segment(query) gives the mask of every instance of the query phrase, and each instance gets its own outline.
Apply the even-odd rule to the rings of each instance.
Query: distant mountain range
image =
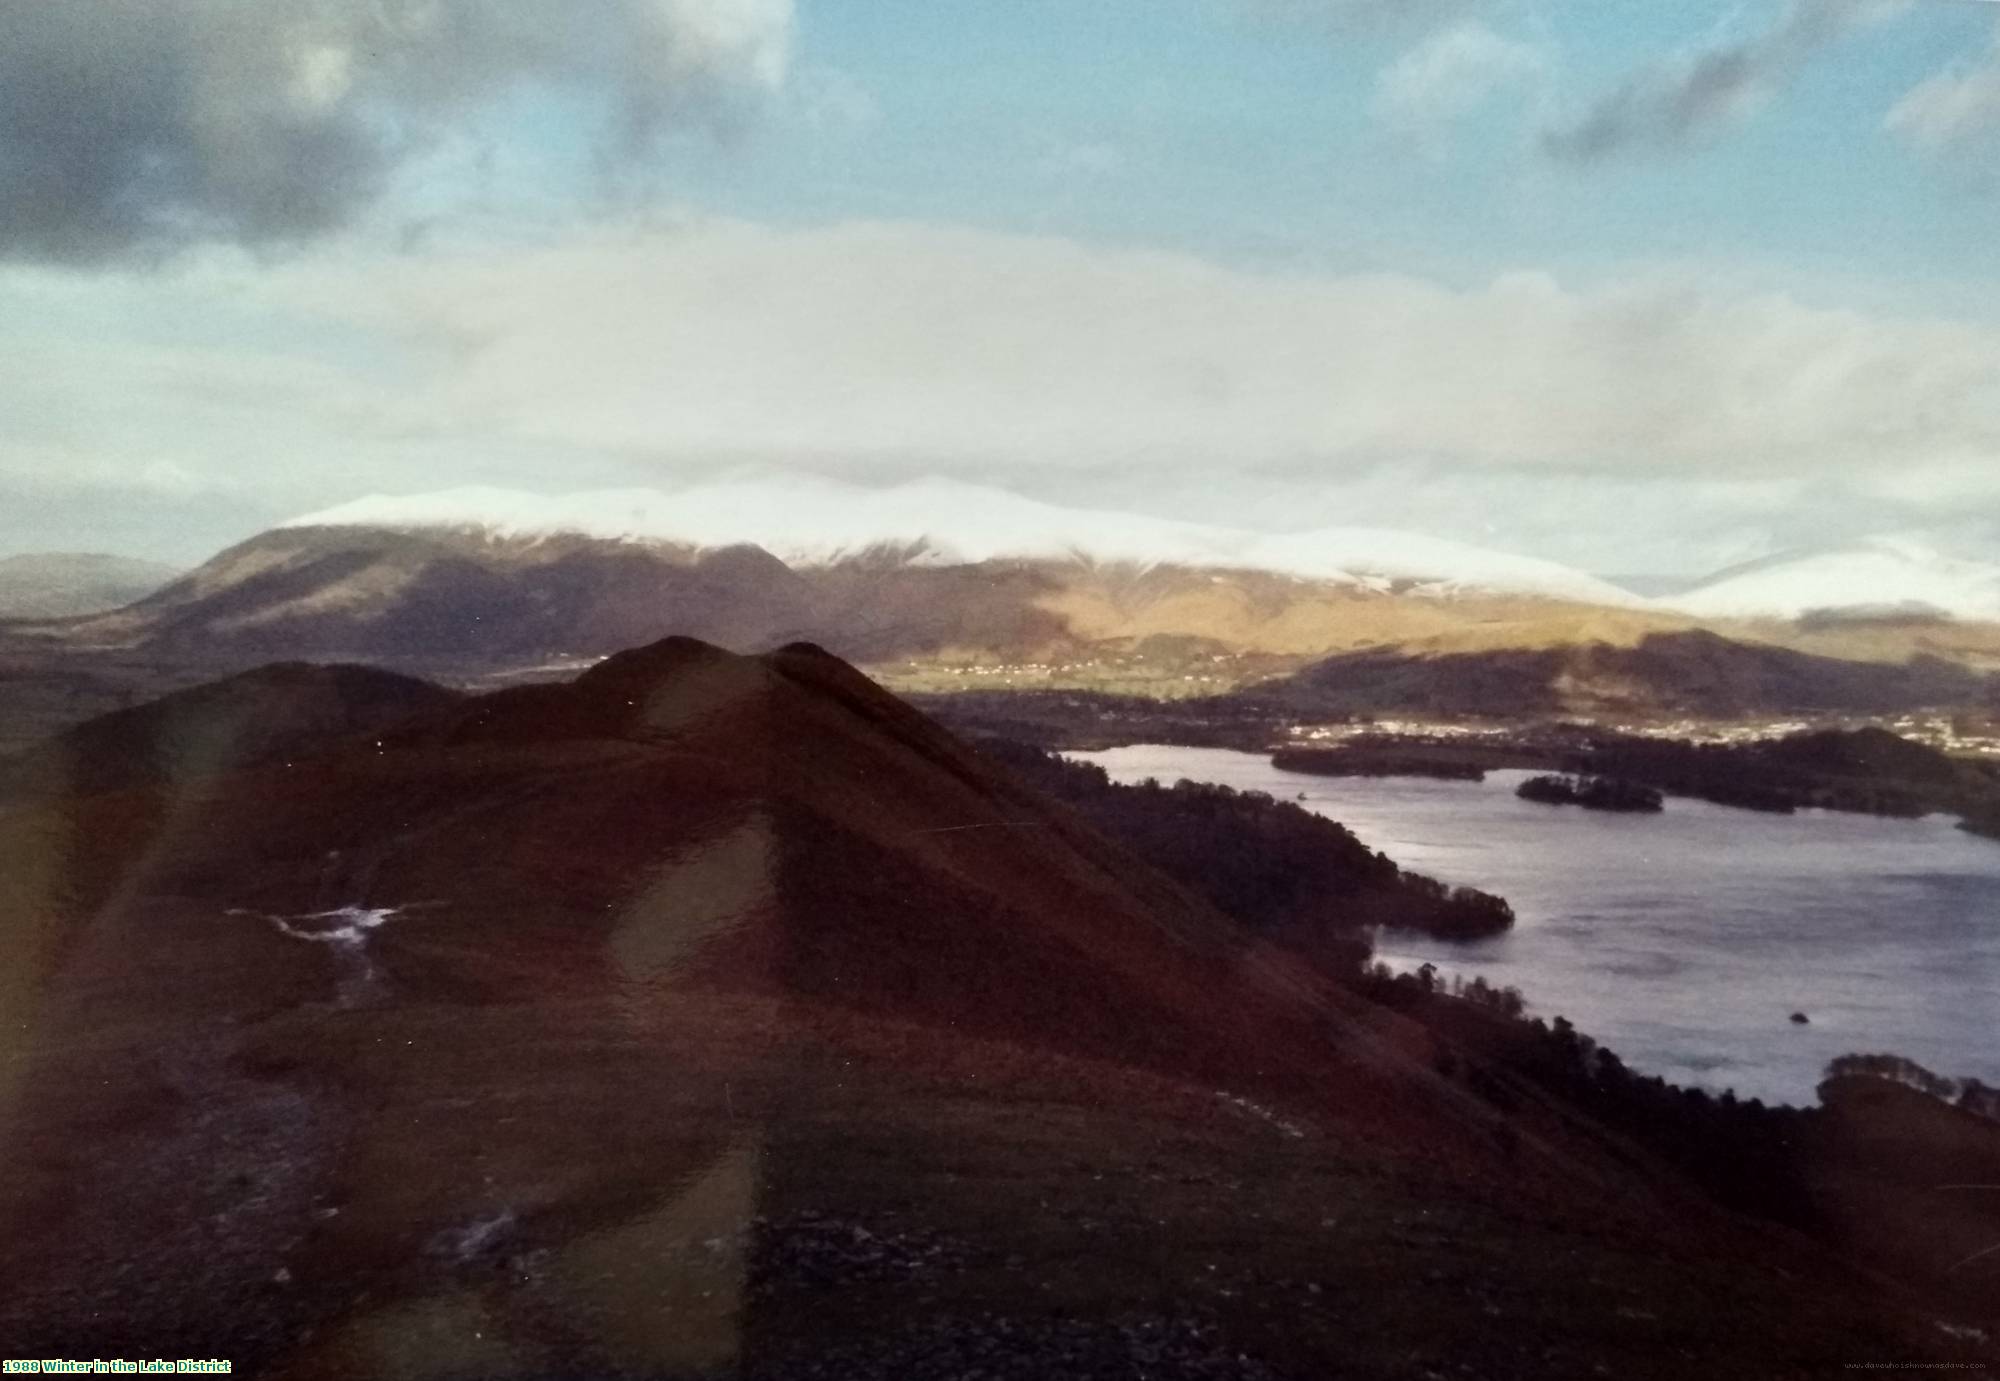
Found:
[[[1009,492],[939,479],[879,490],[796,478],[708,485],[679,491],[611,490],[550,497],[494,488],[468,488],[428,494],[372,497],[295,519],[285,526],[476,532],[498,539],[585,537],[698,551],[754,545],[795,569],[822,568],[860,560],[946,567],[1006,561],[1077,562],[1099,566],[1257,572],[1374,592],[1510,595],[1717,619],[1810,619],[1816,617],[1924,617],[2000,621],[2000,564],[1954,559],[1912,539],[1878,538],[1836,549],[1785,553],[1693,581],[1635,578],[1629,586],[1553,562],[1403,531],[1348,525],[1281,534],[1040,503]]]
[[[677,491],[613,490],[550,497],[492,488],[469,488],[422,495],[368,498],[298,518],[288,528],[355,527],[408,531],[472,531],[496,538],[579,536],[701,550],[755,545],[796,570],[870,559],[931,566],[961,566],[1003,561],[1077,561],[1096,565],[1254,571],[1378,591],[1401,589],[1437,594],[1467,591],[1526,595],[1613,606],[1636,602],[1629,592],[1586,573],[1555,563],[1421,535],[1366,527],[1337,527],[1280,535],[1116,512],[1059,507],[995,489],[936,479],[880,490],[796,477],[778,481],[723,483]]]
[[[1564,568],[1459,546],[1355,529],[1287,539],[1057,509],[966,486],[925,485],[877,494],[829,486],[798,492],[736,486],[678,495],[589,496],[530,517],[521,497],[485,491],[406,501],[367,501],[274,528],[230,549],[134,605],[62,629],[69,645],[190,657],[359,657],[400,662],[516,663],[597,656],[672,632],[747,650],[812,639],[860,661],[1025,663],[1130,656],[1175,670],[1248,655],[1300,661],[1329,651],[1485,627],[1585,620],[1616,638],[1689,622],[1642,609],[1631,595]]]
[[[789,480],[542,498],[493,488],[366,500],[305,516],[253,537],[124,608],[14,633],[15,646],[147,657],[215,669],[274,659],[365,659],[454,677],[559,670],[671,633],[750,652],[802,639],[826,646],[904,691],[1070,687],[1150,696],[1203,697],[1257,685],[1314,713],[1425,710],[1468,714],[1870,712],[1993,705],[1985,673],[2000,668],[2000,570],[1889,541],[1743,566],[1676,594],[1650,600],[1562,565],[1364,527],[1285,535],[1051,506],[995,490],[938,481],[880,490]]]
[[[95,553],[33,553],[0,558],[0,618],[64,618],[101,612],[127,605],[160,587],[180,573],[177,568],[160,563]]]

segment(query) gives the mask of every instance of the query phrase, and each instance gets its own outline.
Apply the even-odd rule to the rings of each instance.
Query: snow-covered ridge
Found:
[[[1962,620],[2000,621],[2000,565],[1953,558],[1912,539],[1884,537],[1838,549],[1777,557],[1727,572],[1663,604],[1701,618],[1800,618],[1819,613],[1939,614]]]
[[[751,543],[795,567],[823,566],[888,547],[923,565],[957,565],[1000,559],[1083,560],[1098,563],[1247,569],[1359,586],[1414,582],[1433,594],[1478,589],[1616,606],[1645,603],[1618,586],[1560,564],[1411,533],[1347,526],[1281,534],[1042,503],[1007,491],[935,479],[891,488],[867,488],[814,479],[721,482],[676,490],[624,489],[548,496],[483,486],[404,496],[376,495],[294,519],[282,526],[350,526],[401,529],[470,528],[509,538],[572,534],[617,541],[670,543],[705,548]]]

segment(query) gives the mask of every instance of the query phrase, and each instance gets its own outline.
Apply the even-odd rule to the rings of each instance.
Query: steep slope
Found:
[[[575,681],[434,703],[395,724],[197,778],[79,768],[64,788],[0,809],[0,1279],[0,1341],[12,1355],[215,1355],[272,1375],[910,1376],[987,1369],[1001,1375],[1400,1376],[1415,1362],[1506,1376],[1681,1375],[1694,1363],[1773,1375],[1852,1355],[1933,1356],[1896,1304],[1792,1244],[1743,1228],[1604,1135],[1521,1093],[1503,1110],[1447,1077],[1424,1030],[1333,987],[1302,954],[1261,942],[822,652],[801,647],[754,659],[679,639],[608,660]],[[122,758],[130,736],[90,727],[74,751]]]
[[[680,640],[610,660],[576,682],[433,706],[397,727],[219,776],[120,778],[134,733],[96,723],[71,736],[69,788],[0,813],[4,978],[5,1276],[26,1283],[0,1306],[0,1339],[54,1355],[90,1336],[104,1352],[110,1288],[123,1349],[343,1359],[524,1253],[544,1262],[513,1284],[515,1315],[467,1329],[532,1358],[551,1328],[574,1358],[625,1345],[657,1365],[683,1343],[648,1331],[644,1305],[594,1326],[620,1298],[594,1275],[606,1234],[637,1233],[658,1275],[734,1290],[728,1324],[744,1309],[737,1238],[787,1155],[787,1110],[831,1058],[860,1096],[922,1077],[1016,1079],[1058,1057],[1161,1072],[1130,1088],[1212,1120],[1213,1085],[1304,1091],[1318,1075],[1297,1053],[1325,1012],[1310,976],[1261,967],[1233,927],[1030,796],[843,666],[807,649],[755,661]],[[683,1191],[717,1180],[727,1223],[730,1251],[680,1259]],[[1389,1128],[1438,1113],[1397,1109],[1392,1076],[1356,1071],[1342,1082],[1362,1120]],[[109,1287],[137,1237],[148,1243],[144,1284]],[[284,678],[262,677],[185,702],[201,708]],[[189,718],[150,706],[146,723]]]
[[[0,558],[0,619],[53,619],[93,614],[129,604],[167,583],[179,573],[176,568],[160,563],[96,553],[29,553]]]

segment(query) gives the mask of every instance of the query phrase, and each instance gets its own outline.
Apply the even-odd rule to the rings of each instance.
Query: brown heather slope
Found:
[[[180,785],[279,760],[339,738],[378,729],[458,699],[455,693],[424,681],[367,667],[281,662],[170,694],[148,703],[93,718],[13,758],[0,760],[0,801],[41,792],[84,797],[124,787]]]
[[[1460,650],[1553,646],[1588,640],[1631,643],[1648,634],[1692,627],[1693,619],[1644,609],[1615,609],[1526,596],[1471,592],[1442,595],[1372,591],[1253,571],[1164,568],[1136,571],[1098,568],[1075,573],[1041,601],[1085,644],[1173,637],[1201,640],[1220,650],[1307,657],[1373,646],[1436,642]]]
[[[1634,1147],[1522,1088],[1499,1106],[1474,1095],[1423,1028],[1337,988],[1306,955],[1266,945],[826,654],[803,646],[751,659],[680,638],[613,658],[574,681],[422,706],[406,719],[191,778],[80,766],[0,811],[0,1356],[221,1356],[256,1376],[1261,1377],[1822,1375],[1846,1362],[1966,1357],[1910,1296],[1713,1207]],[[71,740],[124,758],[136,736],[90,731]]]

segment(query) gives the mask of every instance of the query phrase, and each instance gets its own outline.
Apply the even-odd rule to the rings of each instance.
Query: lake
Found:
[[[1619,815],[1523,802],[1513,792],[1529,772],[1495,771],[1482,784],[1415,778],[1333,778],[1281,772],[1259,755],[1211,749],[1136,746],[1070,756],[1102,765],[1117,782],[1190,779],[1267,792],[1339,821],[1406,868],[1504,895],[1516,910],[1516,928],[1494,940],[1459,946],[1401,932],[1384,932],[1377,953],[1399,969],[1422,964],[1520,989],[1534,1015],[1564,1015],[1638,1069],[1679,1082],[1771,1101],[1809,1103],[1826,1062],[1843,1053],[1893,1051],[1943,1074],[2000,1083],[2000,842],[1964,834],[1949,817],[1906,820],[1814,811],[1779,817],[1670,797],[1663,815]],[[1789,1022],[1794,1010],[1809,1014],[1809,1026]]]

